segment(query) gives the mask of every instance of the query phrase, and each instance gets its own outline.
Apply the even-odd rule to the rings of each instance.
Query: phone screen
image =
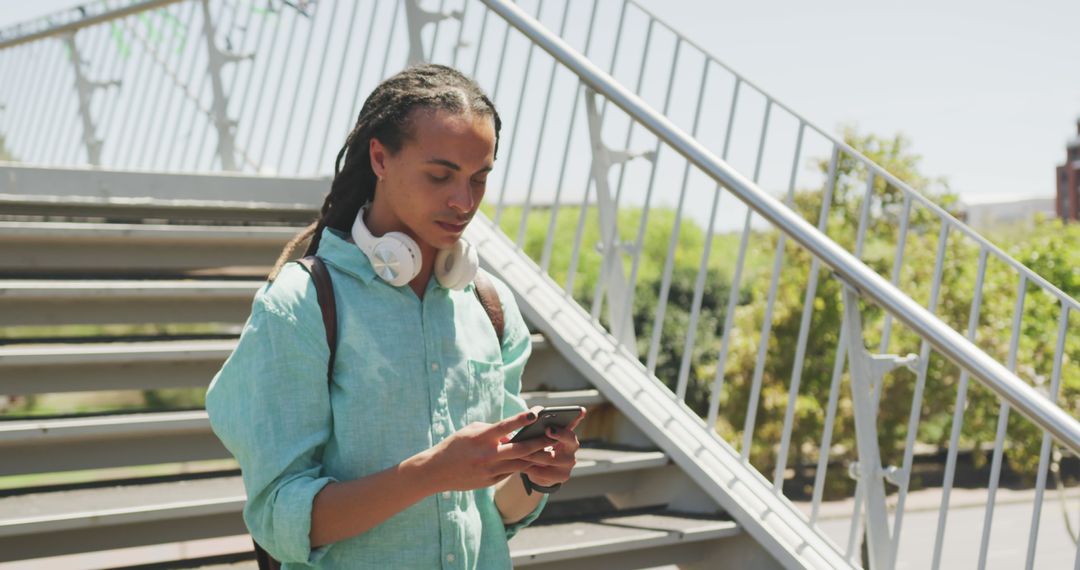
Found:
[[[584,408],[580,406],[561,406],[544,408],[540,411],[537,420],[518,431],[512,438],[511,442],[524,441],[545,435],[548,426],[555,426],[563,428],[567,428],[573,421],[577,419]]]

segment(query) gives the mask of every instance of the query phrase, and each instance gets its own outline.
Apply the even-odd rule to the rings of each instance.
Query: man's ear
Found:
[[[386,159],[388,155],[388,151],[384,145],[374,137],[371,137],[369,147],[369,155],[372,169],[377,178],[381,179],[385,176],[386,170]]]

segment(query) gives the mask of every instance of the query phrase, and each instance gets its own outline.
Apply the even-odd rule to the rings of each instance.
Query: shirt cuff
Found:
[[[293,481],[279,488],[273,511],[274,515],[274,536],[277,548],[282,554],[280,562],[298,562],[303,561],[310,565],[316,564],[327,552],[331,544],[312,549],[310,543],[310,537],[313,502],[316,495],[328,484],[338,480],[332,477],[324,477],[315,479],[301,478]]]
[[[549,499],[549,494],[543,494],[539,503],[531,512],[522,519],[512,524],[505,525],[506,537],[507,540],[511,539],[516,533],[530,524],[538,518]]]

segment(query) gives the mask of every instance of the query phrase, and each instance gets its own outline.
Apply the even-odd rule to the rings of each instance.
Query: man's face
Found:
[[[489,117],[419,109],[412,114],[412,138],[406,141],[400,151],[392,156],[377,140],[372,140],[370,151],[373,169],[381,179],[375,200],[383,202],[401,225],[392,229],[405,232],[418,241],[436,249],[445,249],[454,245],[477,210],[485,192],[486,178],[493,165],[495,141],[493,120]]]

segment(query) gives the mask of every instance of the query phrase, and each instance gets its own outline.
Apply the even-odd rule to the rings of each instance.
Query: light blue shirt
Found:
[[[205,403],[214,432],[239,462],[247,495],[243,518],[254,539],[288,568],[510,568],[507,539],[538,516],[548,497],[521,522],[505,527],[493,502],[494,488],[431,495],[363,534],[312,550],[309,541],[313,497],[329,482],[357,479],[378,472],[435,445],[471,422],[493,422],[527,409],[519,394],[522,371],[531,351],[530,335],[508,286],[492,277],[503,306],[505,323],[502,346],[485,311],[475,296],[472,284],[462,291],[446,290],[431,278],[422,301],[409,286],[395,287],[377,278],[366,256],[339,231],[327,228],[318,249],[332,276],[337,307],[338,343],[333,379],[328,391],[327,366],[329,351],[313,281],[299,264],[287,263],[275,281],[259,289],[237,346],[209,386]]]

